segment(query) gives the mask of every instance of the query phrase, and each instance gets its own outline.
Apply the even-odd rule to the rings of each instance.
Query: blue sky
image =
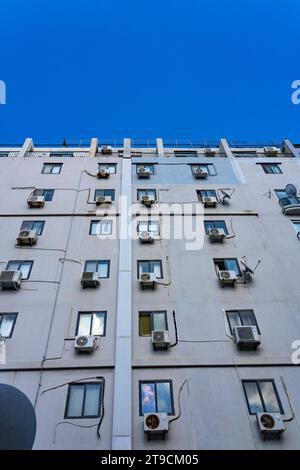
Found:
[[[300,26],[300,0],[148,0],[0,0],[0,79],[7,83],[7,105],[0,105],[0,143],[19,143],[28,135],[37,143],[59,143],[65,138],[70,141],[89,138],[96,136],[103,139],[129,137],[136,139],[161,137],[168,139],[214,140],[223,137],[234,140],[280,140],[285,137],[300,142],[300,107],[291,103],[291,83],[300,78]]]

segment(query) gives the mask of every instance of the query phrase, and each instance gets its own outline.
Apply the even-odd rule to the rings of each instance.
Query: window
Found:
[[[42,171],[43,174],[57,174],[61,173],[62,165],[64,164],[60,163],[54,163],[52,164],[48,163],[44,163]]]
[[[109,277],[110,265],[110,261],[106,260],[90,260],[85,262],[85,266],[84,271],[87,272],[98,272],[100,278],[107,278]]]
[[[203,198],[208,197],[213,197],[217,198],[217,194],[215,190],[198,190],[197,192],[198,200],[201,202],[203,202]]]
[[[225,221],[221,220],[211,220],[209,221],[204,221],[204,225],[206,234],[208,235],[210,229],[216,228],[217,229],[223,229],[226,235],[228,235],[228,232],[227,227]]]
[[[0,152],[0,158],[3,157],[8,157],[9,155],[9,153],[7,152]]]
[[[228,258],[224,259],[214,259],[214,263],[217,270],[217,271],[221,270],[220,271],[224,270],[235,271],[237,276],[241,276],[241,271],[238,262],[236,258]]]
[[[282,169],[281,171],[280,164],[278,163],[262,163],[260,164],[266,174],[282,174]]]
[[[35,189],[33,193],[34,196],[44,196],[46,202],[47,201],[52,201],[54,193],[54,189]]]
[[[254,312],[255,311],[248,309],[250,310],[234,310],[226,311],[226,314],[231,334],[233,334],[233,328],[236,326],[256,326],[259,334],[260,334],[260,332],[256,319]]]
[[[276,387],[274,380],[270,379],[266,380],[242,380],[244,391],[245,393],[249,411],[250,414],[256,414],[261,412],[278,413],[284,414],[283,410]]]
[[[29,278],[33,264],[33,261],[26,261],[12,260],[7,263],[6,270],[20,270],[22,273],[22,279],[25,280]]]
[[[163,277],[162,272],[162,264],[161,260],[153,260],[149,261],[138,261],[138,279],[142,273],[155,273],[157,279],[161,279]]]
[[[65,414],[65,418],[98,418],[100,414],[102,395],[102,383],[78,383],[74,384],[69,385]]]
[[[98,170],[101,171],[107,171],[111,174],[116,174],[116,170],[117,166],[116,164],[98,164]]]
[[[115,190],[113,189],[96,189],[94,195],[94,200],[95,200],[100,196],[110,196],[112,201],[116,200],[115,199]]]
[[[157,331],[168,330],[167,319],[167,311],[149,311],[147,312],[139,312],[139,336],[151,336],[152,331]]]
[[[140,415],[151,412],[165,412],[169,414],[174,414],[173,392],[172,387],[172,381],[162,381],[158,380],[156,381],[146,382],[142,381],[139,383],[140,407]]]
[[[216,174],[215,168],[213,164],[195,164],[191,165],[191,170],[192,172],[196,170],[196,169],[200,169],[201,171],[206,172],[211,176],[215,176]]]
[[[12,335],[15,324],[17,317],[17,313],[0,313],[0,337],[5,338],[10,338]]]
[[[92,235],[111,235],[112,231],[112,221],[110,220],[94,220],[90,222],[90,227],[89,234]]]
[[[42,233],[44,228],[45,222],[46,221],[34,221],[26,220],[22,222],[22,224],[20,230],[33,230],[35,231],[37,236],[40,236]]]
[[[192,157],[196,157],[198,156],[197,151],[174,151],[175,158],[176,157],[181,157],[185,158]]]
[[[157,221],[147,220],[149,221],[141,221],[137,223],[137,232],[140,233],[145,231],[157,236],[159,235],[159,222]]]
[[[279,199],[287,197],[287,195],[284,189],[277,189],[279,190],[275,190],[275,192],[278,198]]]
[[[154,189],[138,189],[137,192],[137,199],[140,201],[143,196],[149,196],[153,198],[155,199],[153,200],[157,200],[156,194],[156,190]]]
[[[107,311],[90,311],[88,312],[79,312],[78,315],[76,330],[76,335],[86,335],[105,336],[106,326],[106,319]]]
[[[140,168],[144,168],[149,171],[152,176],[154,173],[154,164],[144,163],[146,164],[137,164],[136,167],[136,171],[137,173]]]
[[[54,157],[55,159],[55,157],[59,158],[64,157],[73,157],[73,153],[69,152],[60,152],[58,153],[50,153],[50,157]]]
[[[294,228],[298,236],[298,233],[300,237],[300,221],[292,221],[293,225]]]

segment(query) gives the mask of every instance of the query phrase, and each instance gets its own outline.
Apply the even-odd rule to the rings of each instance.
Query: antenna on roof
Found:
[[[66,139],[64,139],[62,145],[62,147],[67,147],[67,143]]]

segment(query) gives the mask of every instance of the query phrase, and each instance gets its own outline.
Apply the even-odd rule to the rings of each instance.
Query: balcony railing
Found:
[[[300,215],[300,197],[294,196],[292,197],[284,197],[279,199],[279,203],[281,207],[284,214],[287,215]]]

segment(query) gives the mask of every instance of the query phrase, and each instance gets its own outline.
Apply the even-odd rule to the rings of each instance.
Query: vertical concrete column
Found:
[[[226,139],[221,139],[219,149],[221,153],[225,153],[228,158],[230,159],[232,167],[238,180],[243,184],[246,184],[246,181],[242,171],[231,150]]]
[[[129,227],[131,224],[131,214],[127,211],[131,206],[131,178],[130,139],[124,139],[124,144],[122,164],[121,187],[120,213],[119,230],[120,234],[119,249],[118,283],[117,304],[116,331],[115,366],[114,389],[113,416],[112,445],[112,450],[130,450],[132,447],[132,370],[131,366],[132,356],[132,243],[129,234]]]
[[[288,139],[284,139],[282,143],[282,150],[284,153],[291,154],[295,157],[297,157],[297,152],[292,143]]]
[[[158,157],[164,157],[164,150],[163,143],[163,139],[159,138],[157,138],[156,141],[156,145],[157,149]]]
[[[96,138],[92,138],[91,141],[89,152],[89,157],[95,157],[97,151],[98,145],[98,139]]]
[[[32,151],[33,147],[33,142],[31,138],[26,138],[22,147],[20,151],[18,156],[20,157],[24,157],[26,153]]]

